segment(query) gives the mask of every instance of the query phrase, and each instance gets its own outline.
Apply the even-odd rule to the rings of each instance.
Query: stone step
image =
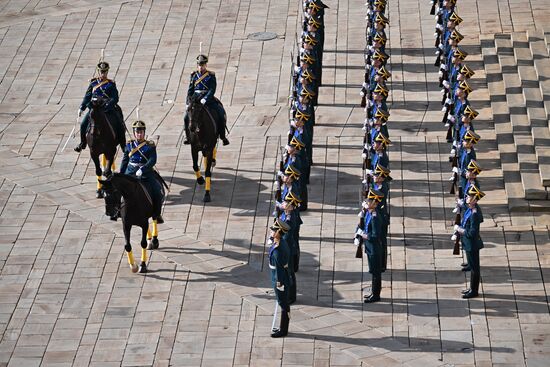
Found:
[[[532,51],[533,47],[536,52],[536,46],[531,46],[531,40],[536,40],[536,37],[532,37],[524,32],[512,33],[513,49],[515,58],[521,83],[522,93],[524,99],[536,156],[537,160],[541,183],[546,187],[550,186],[550,158],[548,148],[550,145],[550,129],[548,125],[547,113],[545,109],[539,76],[535,68],[534,60],[538,57],[544,57],[548,62],[548,55],[546,52],[546,47],[543,47],[544,54],[537,54]]]
[[[507,34],[495,35],[495,46],[505,91],[505,99],[509,114],[509,118],[512,129],[512,138],[516,149],[519,167],[519,172],[524,191],[524,198],[530,200],[543,200],[547,199],[547,189],[542,185],[539,173],[537,156],[535,152],[530,123],[524,96],[522,92],[522,83],[518,71],[511,35]]]
[[[506,194],[508,198],[508,206],[510,212],[525,212],[529,211],[529,206],[524,198],[525,194],[520,175],[517,154],[512,132],[512,127],[510,123],[510,114],[506,100],[506,92],[495,46],[495,42],[494,35],[482,35],[480,37],[481,50],[485,69],[491,104],[496,135],[496,140],[501,162],[501,166]]]

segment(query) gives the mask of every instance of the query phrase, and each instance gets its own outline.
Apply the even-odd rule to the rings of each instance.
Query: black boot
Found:
[[[188,130],[186,128],[185,133],[185,138],[183,144],[188,145],[190,144],[190,134]]]
[[[367,303],[371,303],[375,302],[380,301],[381,283],[381,275],[377,276],[373,275],[372,282],[372,292],[371,294],[364,297],[364,302]]]
[[[476,270],[472,269],[471,274],[470,284],[470,288],[469,292],[462,294],[462,298],[466,299],[473,298],[478,296],[478,292],[480,280],[480,276],[479,271],[474,271]]]
[[[274,338],[284,337],[288,335],[289,319],[290,317],[289,312],[282,310],[281,315],[281,319],[280,326],[279,330],[276,331],[271,334],[271,337]]]
[[[80,152],[86,148],[87,144],[86,140],[86,136],[84,135],[83,137],[81,134],[81,141],[74,149],[75,152]]]

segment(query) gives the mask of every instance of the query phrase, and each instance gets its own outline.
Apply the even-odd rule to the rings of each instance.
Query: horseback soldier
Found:
[[[109,69],[109,63],[102,61],[97,64],[97,69],[99,77],[91,79],[77,115],[80,117],[87,107],[91,109],[91,102],[93,98],[104,98],[106,101],[104,108],[107,119],[116,135],[114,140],[118,142],[123,150],[125,146],[125,128],[121,109],[118,105],[119,95],[115,82],[107,77]],[[81,152],[87,146],[86,135],[90,122],[90,114],[89,110],[81,121],[80,130],[80,134],[81,142],[73,149],[77,152]]]
[[[155,143],[149,140],[145,140],[145,132],[146,126],[143,121],[138,120],[132,124],[133,132],[135,139],[127,142],[124,153],[120,169],[120,172],[140,178],[151,197],[153,209],[152,219],[160,224],[164,222],[161,213],[162,205],[164,197],[162,187],[157,177],[158,175],[154,169],[157,159],[157,155]]]
[[[188,90],[186,112],[184,119],[185,127],[185,137],[184,144],[190,144],[190,140],[188,108],[190,104],[191,99],[195,93],[201,96],[200,102],[216,114],[215,121],[218,134],[223,143],[224,146],[229,144],[229,142],[225,135],[226,129],[226,114],[222,104],[218,99],[214,97],[217,85],[215,73],[207,69],[208,57],[202,54],[197,57],[197,70],[191,74]]]

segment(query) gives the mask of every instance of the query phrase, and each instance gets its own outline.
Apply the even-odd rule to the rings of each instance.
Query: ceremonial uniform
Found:
[[[90,122],[90,111],[92,107],[92,100],[96,98],[105,99],[103,107],[108,122],[111,126],[115,136],[113,137],[124,150],[125,142],[125,129],[122,111],[118,105],[119,95],[115,82],[111,79],[98,77],[91,79],[80,106],[80,110],[79,115],[88,108],[89,110],[82,119],[80,126],[80,134],[81,142],[74,150],[79,152],[86,147],[86,135]],[[98,70],[106,75],[109,69],[109,64],[101,61],[98,65]]]
[[[155,143],[152,141],[145,141],[139,142],[135,140],[130,140],[126,145],[120,168],[120,172],[130,175],[140,177],[142,182],[146,188],[151,197],[153,209],[153,219],[156,220],[160,217],[164,193],[161,185],[153,168],[157,161],[157,155]],[[162,224],[162,219],[157,222]]]

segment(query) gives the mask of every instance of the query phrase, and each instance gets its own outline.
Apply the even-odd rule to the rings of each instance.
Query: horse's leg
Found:
[[[212,153],[212,162],[211,166],[212,168],[216,166],[216,159],[217,153],[217,149],[215,146]]]
[[[158,234],[158,225],[157,220],[152,220],[151,229],[151,231],[148,231],[148,249],[158,249],[159,247]]]
[[[212,156],[213,152],[211,151],[204,157],[205,175],[206,179],[205,192],[203,200],[203,202],[210,202],[211,200],[210,192],[211,186],[211,176],[212,160]]]
[[[141,227],[142,229],[142,237],[140,245],[141,245],[141,262],[139,268],[139,273],[146,273],[147,271],[147,264],[146,266],[147,258],[147,240],[146,238],[148,230],[148,223],[147,223]]]
[[[204,182],[204,178],[201,175],[200,169],[198,163],[198,152],[199,152],[196,148],[192,147],[191,148],[192,157],[193,163],[193,169],[195,173],[197,183],[200,185],[203,185],[205,181]]]
[[[102,172],[99,159],[99,155],[91,154],[91,158],[95,166],[95,170],[97,179],[97,181],[96,198],[102,198],[104,197],[101,183],[99,181],[101,178]]]
[[[135,273],[138,271],[138,267],[135,263],[134,258],[132,251],[132,247],[130,243],[130,239],[131,225],[124,222],[123,227],[126,244],[125,245],[125,250],[127,254],[128,263],[129,263],[132,272]]]
[[[104,175],[105,177],[109,177],[112,173],[112,167],[114,164],[114,154],[109,156],[107,156],[104,154],[103,156],[105,161],[104,170]]]

